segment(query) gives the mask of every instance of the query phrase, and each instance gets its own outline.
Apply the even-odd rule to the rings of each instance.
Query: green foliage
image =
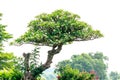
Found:
[[[14,53],[7,53],[2,51],[3,49],[3,42],[7,41],[8,39],[12,38],[12,35],[7,32],[5,28],[6,28],[6,25],[4,25],[0,24],[0,79],[6,80],[10,79],[8,80],[20,80],[21,76],[22,76],[21,72],[17,69],[15,69],[14,64],[15,64],[13,60],[15,57],[13,54]],[[2,14],[0,12],[0,21],[1,19]]]
[[[37,47],[35,47],[35,49],[31,51],[30,56],[30,62],[29,60],[30,64],[30,70],[32,71],[33,70],[41,64],[37,64],[39,63],[39,56],[40,58],[39,52],[39,48]],[[24,62],[24,58],[22,57],[17,57],[14,59],[15,67],[17,68],[24,72],[25,71]]]
[[[15,40],[16,41],[10,44],[20,43],[19,44],[29,43],[43,45],[51,46],[59,44],[65,44],[69,43],[69,44],[74,41],[78,40],[82,41],[95,39],[100,37],[104,37],[103,36],[100,32],[99,30],[93,30],[90,25],[82,21],[80,21],[80,16],[79,16],[76,14],[71,13],[67,11],[61,10],[57,10],[55,11],[50,14],[43,13],[35,17],[35,20],[33,20],[29,23],[28,28],[29,28],[27,32],[19,38]]]
[[[6,26],[7,25],[4,25],[0,24],[0,53],[1,51],[3,46],[3,42],[8,40],[8,39],[12,38],[12,35],[10,34],[5,30]],[[0,21],[1,19],[2,14],[0,12]]]
[[[21,80],[22,74],[19,70],[15,69],[5,69],[5,68],[2,70],[0,70],[0,79],[5,80]]]
[[[15,69],[16,69],[22,72],[23,74],[25,70],[24,64],[24,61],[22,57],[15,57],[13,60]]]
[[[13,60],[14,56],[12,53],[6,53],[0,52],[0,70],[4,68],[12,68],[14,63],[12,60]]]
[[[109,76],[110,76],[110,79],[113,80],[119,80],[120,78],[120,74],[118,72],[114,72],[112,71]]]
[[[20,70],[20,66],[22,66],[17,64],[19,62],[16,62],[17,60],[17,58],[11,53],[0,53],[0,79],[7,80],[20,80],[22,78],[23,74],[22,70]],[[15,61],[15,60],[16,60],[16,61]]]
[[[109,59],[100,52],[95,52],[97,53],[92,53],[86,54],[84,53],[80,55],[73,55],[70,60],[66,60],[59,62],[57,66],[58,68],[58,69],[62,67],[63,66],[67,65],[67,64],[71,66],[72,68],[77,69],[80,71],[85,71],[89,72],[93,70],[95,71],[97,76],[98,76],[100,80],[107,79],[107,73],[106,75],[107,69],[107,64],[104,62]]]
[[[35,47],[34,51],[33,49],[30,56],[30,70],[32,71],[33,70],[41,64],[37,64],[40,63],[39,58],[40,60],[39,49],[38,47]]]
[[[107,70],[108,66],[107,63],[104,62],[108,61],[108,57],[103,55],[103,53],[101,52],[98,52],[94,53],[89,53],[89,54],[92,58],[94,61],[94,65],[93,63],[94,69],[97,73],[100,79],[101,80],[106,79],[107,80]]]
[[[57,76],[58,80],[93,80],[94,76],[94,74],[91,74],[87,72],[79,72],[79,70],[77,69],[73,69],[69,66],[66,66],[59,69],[59,75]]]
[[[39,64],[41,62],[39,60],[40,55],[39,55],[39,48],[37,47],[34,48],[35,49],[30,52],[30,59],[29,62],[30,64],[29,64],[29,68],[32,73],[32,74],[36,76],[36,78],[41,76],[40,75],[35,75],[37,73],[40,71],[40,69],[42,69],[42,68],[37,68],[38,66],[40,66],[41,64]],[[14,60],[15,65],[14,66],[15,66],[15,68],[17,68],[18,70],[22,72],[23,75],[25,71],[25,66],[24,66],[24,58],[23,57],[17,57]],[[37,69],[36,69],[37,68]]]

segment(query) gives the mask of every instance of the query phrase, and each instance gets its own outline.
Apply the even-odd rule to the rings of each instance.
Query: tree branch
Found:
[[[93,40],[97,38],[97,37],[93,38],[88,38],[84,39],[78,38],[73,41],[84,41]]]

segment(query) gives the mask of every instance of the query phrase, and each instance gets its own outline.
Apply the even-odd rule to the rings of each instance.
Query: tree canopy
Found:
[[[57,10],[51,13],[52,14],[43,13],[35,17],[35,20],[33,20],[29,23],[28,28],[29,28],[27,32],[19,38],[15,40],[16,42],[21,44],[25,43],[29,43],[43,45],[51,46],[61,44],[65,44],[70,43],[74,41],[83,41],[95,39],[100,37],[104,37],[103,36],[100,32],[99,30],[93,30],[91,26],[92,25],[87,24],[86,22],[80,21],[80,16],[76,14],[71,13],[67,11],[61,10]]]
[[[106,72],[107,74],[107,64],[104,62],[109,59],[100,52],[95,52],[97,53],[92,53],[86,54],[84,53],[80,55],[73,55],[70,60],[66,60],[59,62],[57,66],[58,68],[58,69],[66,65],[70,65],[72,68],[77,69],[80,71],[87,71],[88,72],[95,71],[96,74],[99,78],[101,80],[105,79],[106,80],[107,79],[106,75],[107,76]]]

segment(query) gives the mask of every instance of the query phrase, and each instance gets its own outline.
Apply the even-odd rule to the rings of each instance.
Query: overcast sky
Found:
[[[79,54],[83,52],[95,52],[97,51],[105,53],[103,54],[109,57],[109,70],[118,71],[120,72],[120,62],[119,64],[120,58],[120,34],[120,4],[119,0],[0,0],[0,12],[3,13],[2,21],[2,25],[3,24],[7,25],[7,31],[12,34],[14,38],[17,38],[27,30],[27,24],[37,15],[44,12],[49,13],[57,9],[63,9],[77,14],[81,16],[81,20],[86,22],[91,25],[92,25],[93,29],[97,29],[101,31],[104,35],[104,38],[98,39],[92,41],[82,42],[75,42],[72,44],[63,46],[63,49],[60,54],[56,55],[53,60],[54,64],[61,60],[65,59],[69,59],[73,54]],[[6,51],[13,52],[16,54],[14,55],[22,55],[22,52],[28,52],[34,47],[29,47],[29,45],[24,45],[19,47],[11,46],[6,46]],[[40,53],[41,51],[41,59],[44,61],[47,51],[50,48],[46,47],[42,47]]]

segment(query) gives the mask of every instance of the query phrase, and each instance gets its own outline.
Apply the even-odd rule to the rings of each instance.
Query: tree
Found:
[[[54,55],[58,54],[62,49],[63,45],[67,44],[71,44],[74,41],[83,41],[92,40],[98,38],[103,37],[99,30],[93,30],[91,26],[91,25],[88,24],[82,21],[80,21],[80,16],[79,16],[76,14],[71,13],[67,11],[61,10],[57,10],[51,13],[52,14],[43,13],[35,17],[35,20],[33,20],[29,23],[28,28],[29,28],[27,32],[10,44],[20,44],[18,45],[27,44],[34,44],[40,46],[48,46],[52,47],[52,49],[48,51],[48,54],[46,62],[40,66],[35,68],[35,69],[31,71],[33,77],[37,76],[37,75],[42,73],[45,70],[49,68],[51,63],[52,63],[52,58],[53,60]]]
[[[0,24],[0,52],[4,49],[2,48],[3,46],[3,42],[7,41],[8,39],[12,38],[12,35],[8,33],[5,29],[6,25],[4,25]],[[0,12],[0,19],[1,21],[2,14]]]
[[[110,79],[112,80],[116,80],[120,79],[120,74],[117,72],[111,71],[110,74]]]
[[[2,25],[0,22],[0,80],[1,78],[6,80],[7,79],[15,80],[19,80],[19,78],[21,75],[18,70],[14,69],[14,63],[13,59],[15,59],[15,55],[14,57],[13,53],[4,52],[3,46],[4,47],[3,45],[5,41],[6,42],[8,39],[12,38],[12,35],[7,32],[5,28],[6,28],[6,25]],[[2,15],[0,12],[0,21],[2,16]]]
[[[108,62],[108,57],[103,55],[103,53],[99,52],[94,53],[96,54],[92,53],[89,53],[90,56],[95,60],[95,64],[93,65],[94,67],[94,69],[97,73],[100,79],[100,80],[107,79],[107,70],[108,66],[106,62],[107,60]]]
[[[3,45],[5,41],[6,42],[8,39],[12,38],[12,35],[7,32],[5,28],[6,28],[6,25],[2,25],[0,22],[0,80],[1,78],[6,80],[7,79],[15,80],[19,80],[19,77],[22,75],[19,73],[20,72],[15,69],[14,68],[14,61],[12,60],[16,57],[13,55],[13,53],[4,52],[3,46],[4,47]],[[0,21],[1,19],[2,15],[0,12]]]
[[[105,62],[108,58],[105,56],[100,52],[95,52],[97,53],[92,53],[86,54],[84,53],[80,55],[73,55],[70,60],[65,60],[58,63],[57,67],[58,69],[62,67],[62,66],[69,65],[74,69],[78,69],[80,71],[94,72],[96,75],[97,76],[98,76],[100,80],[104,80],[105,79],[106,80],[107,78],[107,72],[106,74],[107,70],[107,64]]]
[[[11,53],[7,53],[3,52],[3,43],[9,39],[12,38],[12,35],[7,32],[5,28],[7,26],[0,24],[0,70],[4,68],[5,67],[11,67],[12,64],[11,59],[15,56]],[[0,21],[2,16],[2,15],[0,12]]]

